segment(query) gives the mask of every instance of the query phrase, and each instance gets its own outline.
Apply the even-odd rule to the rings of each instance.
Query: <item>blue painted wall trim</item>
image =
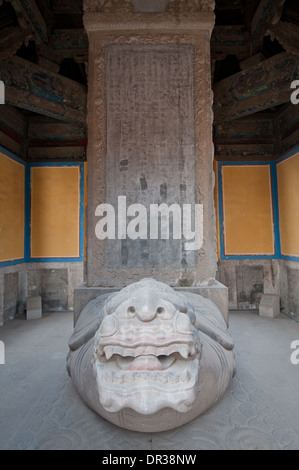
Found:
[[[25,198],[26,199],[26,179],[27,165],[25,161],[13,154],[1,146],[0,147],[0,152],[4,155],[15,161],[25,167]],[[25,241],[24,253],[24,257],[23,259],[8,261],[0,262],[0,267],[5,267],[17,265],[26,263],[26,243]],[[25,233],[24,240],[26,240],[26,200],[25,201]]]
[[[84,163],[69,163],[65,162],[59,163],[27,163],[2,147],[0,145],[0,152],[19,163],[25,166],[25,254],[24,259],[2,262],[0,262],[0,267],[4,267],[33,262],[37,262],[41,263],[48,262],[80,262],[84,261]],[[299,147],[298,147],[274,162],[253,162],[217,162],[218,170],[218,193],[219,215],[220,256],[220,260],[238,259],[242,260],[251,259],[282,259],[295,261],[299,262],[299,257],[281,255],[280,233],[279,224],[278,189],[277,182],[277,164],[284,160],[293,156],[299,152]],[[30,207],[31,201],[30,197],[31,189],[31,167],[80,167],[80,256],[75,258],[30,258]],[[222,166],[246,166],[248,165],[270,165],[271,171],[273,210],[275,245],[275,255],[229,255],[225,255],[224,234],[224,214],[223,199]]]
[[[13,154],[4,148],[0,146],[0,152],[6,156],[19,163],[25,166],[27,165],[25,161]]]
[[[297,153],[299,153],[299,147],[296,147],[296,148],[284,155],[274,162],[273,163],[277,164],[293,156]]]
[[[67,257],[63,258],[32,258],[30,255],[30,245],[31,233],[28,239],[29,241],[29,262],[37,262],[41,263],[50,262],[80,262],[84,261],[84,163],[71,163],[64,162],[60,163],[32,163],[28,164],[29,168],[30,176],[31,179],[31,168],[38,167],[78,167],[80,171],[80,202],[79,200],[80,208],[80,214],[79,218],[80,222],[79,237],[80,237],[79,246],[79,252],[80,256],[71,258]],[[31,188],[31,181],[30,183],[30,190]],[[29,227],[30,225],[30,218],[29,220]],[[30,207],[29,209],[29,215],[30,213]]]
[[[30,255],[30,229],[31,195],[31,179],[30,166],[26,164],[25,171],[25,241],[24,239],[25,247],[25,261],[29,263]]]
[[[10,261],[0,262],[0,268],[3,267],[7,267],[12,266],[19,265],[23,264],[27,262],[24,257],[24,259]]]
[[[299,153],[299,147],[296,147],[296,148],[289,152],[285,155],[273,163],[275,165],[276,177],[276,190],[277,200],[277,204],[278,220],[279,218],[279,214],[278,197],[278,193],[277,174],[277,164],[278,164],[292,157],[298,153]],[[299,262],[299,257],[285,255],[281,255],[280,258],[286,260]],[[281,254],[281,245],[279,245],[280,251]],[[279,241],[280,243],[280,239],[279,237]]]
[[[224,255],[222,258],[221,256],[221,260],[245,260],[258,259],[262,260],[273,259],[280,259],[280,257],[276,255]]]
[[[274,227],[275,247],[275,253],[278,258],[282,257],[281,256],[281,249],[280,228],[279,209],[278,198],[278,194],[277,171],[277,166],[274,161],[271,165],[271,173],[272,195],[273,218]]]
[[[70,163],[66,162],[50,163],[27,163],[0,146],[0,152],[17,162],[22,164],[25,168],[25,224],[24,259],[0,262],[0,267],[6,267],[20,264],[37,262],[41,263],[50,262],[80,262],[84,261],[84,163]],[[65,258],[31,258],[30,253],[31,225],[31,167],[78,167],[80,171],[80,229],[79,234],[80,238],[79,247],[79,257]]]
[[[299,262],[299,257],[289,256],[283,255],[282,254],[281,259],[286,260],[292,261]]]
[[[218,163],[218,194],[219,216],[219,226],[220,248],[220,259],[226,259],[225,257],[224,242],[224,213],[223,198],[223,194],[222,173],[222,166],[223,166],[219,161]]]
[[[218,166],[218,193],[219,215],[219,225],[220,247],[220,260],[227,260],[266,259],[282,259],[295,261],[299,262],[299,257],[281,255],[280,223],[279,214],[278,194],[277,173],[277,164],[293,156],[299,152],[299,146],[293,150],[274,162],[265,161],[257,162],[253,161],[247,162],[242,162],[238,161],[234,162],[217,162]],[[275,249],[275,255],[225,255],[224,230],[224,210],[223,195],[222,172],[222,167],[227,166],[250,166],[252,165],[256,166],[259,165],[265,165],[270,166],[271,174],[272,199],[274,231]]]

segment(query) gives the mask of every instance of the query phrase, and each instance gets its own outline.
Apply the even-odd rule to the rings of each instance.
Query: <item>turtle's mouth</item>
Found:
[[[132,362],[141,357],[150,357],[158,359],[162,361],[166,358],[172,356],[174,360],[177,358],[188,360],[192,359],[199,350],[199,347],[194,342],[193,335],[191,341],[181,342],[170,342],[165,344],[157,343],[151,343],[146,339],[143,341],[139,341],[134,344],[127,345],[126,341],[119,339],[116,341],[109,343],[100,343],[97,349],[97,355],[100,362],[108,361],[119,357]]]
[[[164,355],[157,356],[151,355],[145,356],[129,357],[131,356],[124,357],[120,356],[116,356],[116,361],[120,369],[130,371],[158,371],[167,370],[175,362],[177,358],[176,354],[171,354],[170,356]]]
[[[171,407],[180,411],[186,411],[193,403],[195,396],[194,390],[198,383],[200,351],[200,343],[194,343],[194,336],[190,341],[183,343],[174,342],[167,345],[143,342],[127,347],[119,340],[113,344],[99,344],[96,350],[95,361],[95,372],[98,384],[101,404],[107,411],[118,411],[124,407],[128,407],[144,414],[153,413],[164,407],[166,402]],[[173,385],[179,385],[177,391]]]
[[[120,339],[112,343],[104,344],[100,344],[97,349],[97,361],[107,367],[114,364],[118,369],[120,374],[127,372],[162,372],[171,368],[178,361],[184,361],[189,362],[193,360],[199,351],[199,346],[192,341],[184,343],[177,343],[175,342],[163,345],[151,343],[145,340],[130,346],[125,346],[125,342]]]

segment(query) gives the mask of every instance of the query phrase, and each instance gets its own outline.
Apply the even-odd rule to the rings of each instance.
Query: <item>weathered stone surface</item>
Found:
[[[167,3],[167,0],[133,0],[134,10],[137,12],[161,12],[165,11]]]
[[[134,11],[139,12],[151,12],[160,11],[158,12],[168,11],[175,14],[185,12],[210,12],[214,11],[215,5],[215,0],[151,0],[153,1],[145,0],[104,0],[100,1],[94,0],[84,0],[84,9],[86,13],[91,12],[99,12],[103,13],[110,12],[115,12],[130,13]]]
[[[288,291],[289,311],[292,315],[298,319],[299,319],[299,271],[297,266],[287,266]]]
[[[263,285],[264,279],[263,266],[248,266],[245,265],[236,267],[236,277],[238,297],[237,296],[238,307],[239,309],[246,308],[250,308],[254,309],[258,308],[259,303],[263,292]]]
[[[48,262],[44,263],[25,263],[1,268],[0,277],[0,327],[11,318],[13,318],[25,311],[27,297],[41,296],[43,299],[43,307],[44,311],[51,311],[74,310],[74,288],[82,283],[84,278],[84,269],[83,262]]]
[[[120,288],[109,288],[93,287],[89,287],[85,284],[81,284],[83,285],[77,286],[74,290],[74,325],[75,325],[81,313],[88,303],[100,296],[102,296],[106,294],[110,295],[114,292],[118,292]]]
[[[264,294],[261,298],[259,306],[259,315],[262,317],[273,318],[277,317],[280,313],[280,299],[278,295],[268,294]]]
[[[13,273],[9,273],[4,276],[4,321],[10,319],[10,320],[14,318],[18,312],[19,285],[19,280],[18,273],[14,272]]]
[[[121,12],[126,13],[135,11],[132,0],[103,0],[99,1],[95,0],[84,0],[84,8],[85,12]]]
[[[68,273],[67,269],[38,269],[27,273],[28,291],[28,296],[31,297],[42,296],[43,311],[53,311],[68,310],[68,298],[67,294],[68,290]]]
[[[26,286],[25,267],[24,263],[19,265],[9,266],[1,268],[0,281],[0,327],[6,322],[14,318],[18,315],[24,312],[24,310],[26,303]]]
[[[250,309],[258,309],[260,299],[262,294],[274,294],[279,293],[284,300],[285,296],[283,294],[287,288],[281,285],[281,260],[245,260],[221,260],[218,264],[217,280],[228,287],[229,297],[229,309],[235,310]]]
[[[40,296],[36,296],[38,297],[31,297],[27,298],[26,307],[26,316],[27,320],[34,320],[38,319],[42,317],[42,300]]]
[[[214,285],[210,286],[194,287],[189,287],[175,288],[176,291],[196,294],[202,296],[207,299],[211,300],[218,308],[220,310],[228,327],[229,324],[229,317],[228,294],[228,288],[224,285],[216,281]]]
[[[186,6],[186,11],[147,13],[124,12],[114,1],[103,4],[85,2],[84,22],[89,38],[88,170],[89,174],[88,210],[87,281],[89,287],[122,287],[145,277],[152,277],[173,286],[196,286],[209,285],[215,283],[216,263],[216,229],[213,192],[212,100],[210,72],[210,36],[214,22],[214,15],[211,10],[212,2],[199,2],[195,11]],[[203,205],[203,248],[193,253],[184,253],[179,243],[173,250],[173,240],[166,240],[162,249],[156,249],[155,240],[137,240],[128,246],[128,240],[123,240],[110,248],[106,242],[95,237],[95,228],[99,220],[95,215],[97,206],[104,203],[110,203],[111,193],[115,196],[128,196],[128,203],[137,202],[146,205],[166,201],[168,206],[173,202]],[[144,64],[151,65],[146,74]],[[112,15],[107,8],[116,8]],[[167,53],[168,60],[160,60]],[[179,83],[184,83],[184,90]]]
[[[182,292],[178,293],[166,285],[151,279],[146,279],[127,287],[116,294],[101,296],[89,303],[82,312],[69,343],[68,369],[77,390],[83,399],[92,409],[112,423],[127,429],[146,432],[157,432],[177,427],[188,422],[201,414],[218,401],[228,386],[234,374],[234,364],[233,343],[221,313],[214,303],[197,294]]]
[[[193,74],[193,46],[158,45],[116,46],[107,49],[107,145],[106,178],[106,202],[116,208],[118,204],[118,196],[125,195],[127,199],[127,206],[138,203],[142,203],[150,214],[150,204],[191,204],[195,199],[194,119]],[[190,269],[195,267],[195,251],[187,252],[184,249],[185,240],[172,240],[170,235],[170,240],[130,240],[127,236],[125,240],[106,241],[106,268],[117,269],[135,268],[160,270],[166,266],[172,270],[181,265],[183,258]],[[149,238],[150,221],[148,216],[147,225]]]

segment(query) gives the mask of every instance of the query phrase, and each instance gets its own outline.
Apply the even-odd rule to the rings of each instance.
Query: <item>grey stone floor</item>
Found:
[[[0,340],[4,341],[6,350],[6,365],[0,365],[0,450],[42,449],[155,450],[199,450],[206,449],[223,450],[272,449],[299,450],[299,367],[291,364],[291,342],[299,339],[299,324],[282,315],[275,320],[260,318],[256,311],[246,312],[230,312],[230,329],[235,342],[237,373],[223,399],[205,414],[187,425],[172,431],[154,434],[141,434],[120,429],[104,420],[85,407],[74,390],[65,369],[65,359],[67,352],[67,342],[72,330],[72,313],[58,313],[44,316],[41,320],[26,322],[25,318],[19,318],[0,328]]]

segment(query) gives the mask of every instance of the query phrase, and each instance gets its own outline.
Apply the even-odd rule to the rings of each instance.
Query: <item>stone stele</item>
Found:
[[[214,0],[106,0],[84,0],[84,25],[89,38],[88,103],[88,150],[87,261],[87,288],[121,288],[144,278],[154,278],[171,286],[182,287],[206,287],[215,286],[217,263],[216,214],[214,204],[214,186],[215,176],[213,170],[214,150],[212,136],[213,123],[211,73],[210,40],[215,21]],[[163,205],[169,208],[175,204],[191,206],[193,215],[195,204],[203,207],[202,234],[202,247],[196,250],[187,249],[184,237],[173,236],[173,219],[169,222],[170,236],[152,236],[150,228],[150,207]],[[127,209],[141,203],[147,212],[147,229],[135,237],[127,236],[126,229],[130,217]],[[115,209],[115,237],[110,234],[103,240],[95,230],[102,218],[97,209],[107,203]],[[126,198],[126,208],[118,205],[119,197]]]
[[[99,415],[116,425],[131,430],[143,432],[158,432],[178,427],[196,418],[219,400],[226,390],[234,374],[235,366],[233,349],[234,345],[220,310],[212,301],[197,294],[177,292],[165,284],[151,279],[144,279],[139,282],[129,285],[117,293],[102,295],[89,303],[81,313],[69,342],[70,351],[67,360],[68,371],[78,392],[85,403]]]

